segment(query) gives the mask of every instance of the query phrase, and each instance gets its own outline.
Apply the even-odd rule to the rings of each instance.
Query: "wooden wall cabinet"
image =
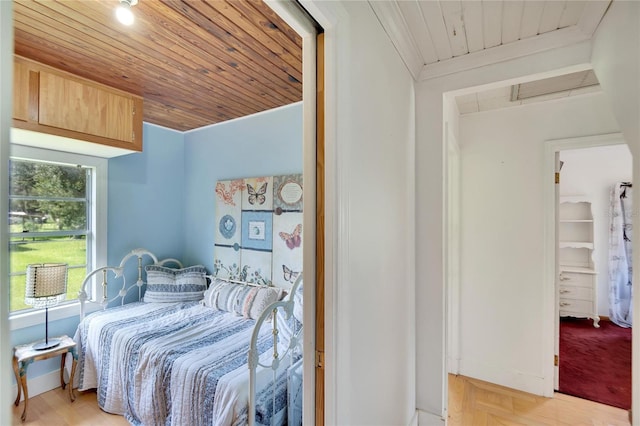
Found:
[[[142,151],[142,133],[143,101],[142,97],[123,92],[23,58],[16,55],[14,62],[14,84],[13,127],[137,151]]]

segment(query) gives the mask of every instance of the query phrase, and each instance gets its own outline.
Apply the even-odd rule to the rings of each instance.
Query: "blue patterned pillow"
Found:
[[[206,271],[205,267],[201,265],[197,265],[181,269],[174,269],[156,265],[146,265],[147,283],[147,287],[144,296],[144,302],[176,302],[197,301],[202,300],[204,292],[207,288]]]

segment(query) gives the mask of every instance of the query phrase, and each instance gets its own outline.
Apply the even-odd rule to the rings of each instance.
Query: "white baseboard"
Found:
[[[408,426],[417,426],[419,425],[418,420],[419,414],[419,410],[416,410]]]
[[[476,360],[462,359],[460,365],[460,374],[469,377],[474,378],[518,390],[542,396],[544,395],[545,387],[545,378],[513,369],[505,369],[504,366],[494,365]]]
[[[60,387],[60,370],[55,370],[40,376],[32,378],[27,378],[27,386],[29,394],[29,398],[54,389]],[[12,385],[12,394],[14,398],[17,394],[17,384]],[[21,396],[21,401],[25,398],[23,393]],[[65,382],[68,376],[65,373]]]
[[[417,410],[418,418],[418,426],[445,426],[445,420],[440,416],[435,414],[429,413],[425,411]]]

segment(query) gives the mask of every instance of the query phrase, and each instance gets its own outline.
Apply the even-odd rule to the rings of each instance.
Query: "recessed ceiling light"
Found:
[[[133,24],[134,20],[134,16],[130,8],[134,6],[138,3],[138,0],[120,0],[120,4],[116,9],[116,16],[119,22],[123,24],[128,26]]]

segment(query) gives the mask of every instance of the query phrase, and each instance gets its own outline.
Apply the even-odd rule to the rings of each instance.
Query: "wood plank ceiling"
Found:
[[[114,19],[118,0],[15,0],[14,5],[14,37],[16,54],[127,92],[144,97],[144,121],[180,131],[185,131],[297,102],[302,99],[302,42],[300,37],[261,0],[141,0],[131,9],[135,16],[135,23],[127,28]]]

